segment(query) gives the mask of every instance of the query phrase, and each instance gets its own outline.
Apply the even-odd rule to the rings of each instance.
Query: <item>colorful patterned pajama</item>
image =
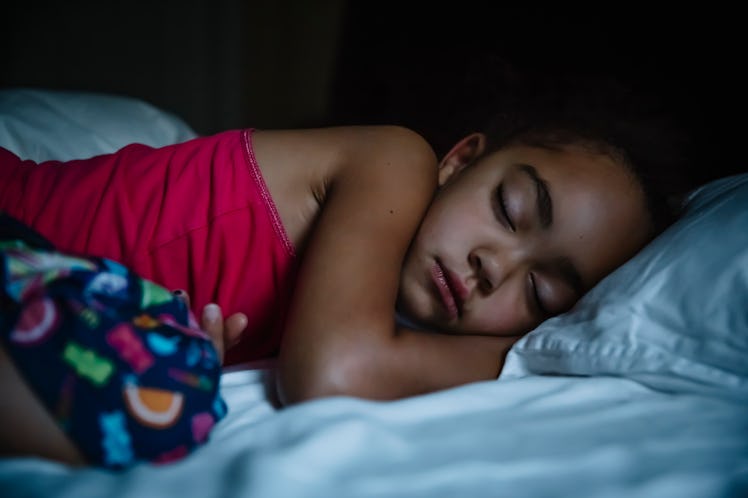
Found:
[[[59,425],[91,464],[119,470],[143,461],[163,463],[180,459],[206,441],[213,427],[226,413],[226,406],[219,394],[218,387],[221,365],[209,337],[198,328],[183,302],[166,289],[139,277],[121,265],[102,258],[69,256],[55,251],[36,234],[15,220],[0,213],[0,340],[25,380]]]

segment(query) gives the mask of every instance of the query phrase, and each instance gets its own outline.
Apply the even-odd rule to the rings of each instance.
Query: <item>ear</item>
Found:
[[[438,183],[440,187],[445,185],[453,176],[461,171],[468,165],[475,161],[484,151],[486,146],[486,136],[482,133],[474,132],[458,141],[442,159],[439,164]]]

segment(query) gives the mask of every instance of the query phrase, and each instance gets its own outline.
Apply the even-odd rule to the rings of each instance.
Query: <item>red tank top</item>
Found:
[[[230,364],[270,357],[276,354],[290,293],[295,264],[294,249],[285,232],[252,150],[251,130],[227,132],[157,149],[134,143],[115,153],[66,162],[50,161],[38,164],[22,160],[0,147],[0,209],[25,222],[46,237],[61,251],[106,257],[123,263],[142,276],[171,289],[185,289],[189,294],[196,315],[209,301],[219,304],[226,315],[239,311],[247,314],[249,322],[241,342],[227,353],[225,363]]]

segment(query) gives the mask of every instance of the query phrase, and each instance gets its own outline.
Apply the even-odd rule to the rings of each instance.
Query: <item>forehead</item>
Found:
[[[552,188],[562,194],[569,190],[588,198],[612,196],[616,197],[641,196],[641,188],[633,173],[620,161],[608,154],[601,153],[579,145],[570,145],[557,148],[538,147],[525,145],[512,145],[490,153],[479,160],[475,166],[478,174],[499,177],[514,173],[524,165],[529,165],[537,172],[538,176]]]
[[[603,153],[586,146],[572,144],[555,147],[545,147],[526,145],[511,145],[484,156],[489,168],[510,164],[530,164],[545,176],[552,178],[562,176],[573,183],[579,180],[586,182],[613,180],[617,183],[616,187],[621,187],[637,190],[639,186],[633,174],[623,163],[609,154]]]

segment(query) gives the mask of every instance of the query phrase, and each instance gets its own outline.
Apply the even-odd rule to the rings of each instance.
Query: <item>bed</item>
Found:
[[[544,323],[513,346],[499,379],[392,402],[375,402],[345,397],[316,400],[279,410],[268,387],[273,381],[273,361],[232,367],[223,374],[220,388],[229,408],[229,415],[217,425],[208,443],[182,462],[163,466],[141,465],[122,472],[70,468],[44,460],[29,458],[0,458],[0,496],[71,498],[97,496],[128,498],[160,496],[201,497],[492,497],[661,498],[665,497],[735,498],[748,496],[748,173],[723,178],[699,188],[688,197],[685,217],[587,294],[572,311]],[[87,157],[135,142],[159,145],[186,140],[196,135],[179,117],[139,100],[122,96],[18,88],[0,91],[0,145],[30,159]]]

